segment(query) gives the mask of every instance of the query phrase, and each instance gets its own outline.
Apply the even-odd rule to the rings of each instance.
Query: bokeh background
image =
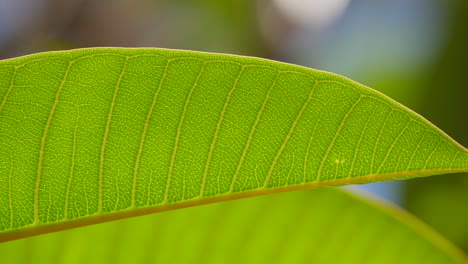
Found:
[[[468,72],[468,1],[461,0],[209,0],[0,0],[0,60],[37,52],[97,46],[130,47],[159,47],[239,54],[274,59],[338,73],[381,91],[421,114],[446,132],[464,146],[468,146],[468,89],[466,79]],[[406,181],[367,185],[356,187],[373,192],[400,205],[420,218],[468,253],[468,174],[455,174]]]

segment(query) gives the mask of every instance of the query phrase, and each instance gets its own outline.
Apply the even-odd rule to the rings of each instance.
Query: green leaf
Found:
[[[333,74],[261,59],[184,51],[153,49],[106,49],[101,48],[39,54],[0,62],[0,241],[142,214],[268,193],[323,186],[406,178],[464,171],[468,171],[468,151],[418,115],[379,93],[347,79]]]
[[[0,254],[4,263],[25,263],[33,261],[37,263],[118,263],[380,263],[466,263],[463,253],[454,247],[425,225],[407,213],[390,205],[379,202],[370,202],[352,194],[332,188],[315,189],[272,195],[196,207],[76,229],[0,244]]]

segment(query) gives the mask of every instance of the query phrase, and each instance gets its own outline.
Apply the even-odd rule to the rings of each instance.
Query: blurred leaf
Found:
[[[4,243],[0,245],[0,254],[4,263],[23,263],[33,261],[37,263],[304,263],[464,263],[464,257],[462,253],[422,223],[403,211],[385,204],[368,201],[338,189],[324,188],[265,196],[191,208],[124,220]]]
[[[85,49],[67,52],[50,52],[0,62],[0,91],[2,100],[0,107],[0,182],[0,241],[154,212],[268,193],[323,186],[388,180],[464,171],[468,171],[468,151],[417,114],[379,93],[338,75],[261,59],[195,52],[154,49]]]
[[[427,91],[426,96],[422,96],[424,106],[419,110],[432,121],[446,131],[458,141],[464,145],[468,144],[468,128],[466,98],[468,98],[468,89],[466,89],[466,70],[468,66],[468,26],[468,1],[449,1],[445,3],[449,9],[451,23],[445,46],[423,85]],[[432,177],[426,180],[418,180],[408,181],[406,195],[407,201],[405,205],[407,209],[431,226],[458,246],[468,253],[468,174],[455,174],[450,177]]]

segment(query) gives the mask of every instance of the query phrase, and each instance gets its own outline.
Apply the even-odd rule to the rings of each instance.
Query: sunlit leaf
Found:
[[[0,241],[126,217],[177,208],[268,193],[322,186],[406,178],[464,171],[468,171],[468,151],[418,115],[379,93],[342,77],[329,73],[261,59],[183,51],[152,49],[85,49],[67,52],[50,52],[0,62]]]

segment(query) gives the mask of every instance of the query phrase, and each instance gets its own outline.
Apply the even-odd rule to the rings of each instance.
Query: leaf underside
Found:
[[[0,62],[0,241],[46,232],[141,214],[267,193],[314,187],[397,179],[463,171],[468,171],[468,152],[429,122],[384,95],[338,75],[262,59],[184,51],[149,49],[98,48],[39,54]]]

